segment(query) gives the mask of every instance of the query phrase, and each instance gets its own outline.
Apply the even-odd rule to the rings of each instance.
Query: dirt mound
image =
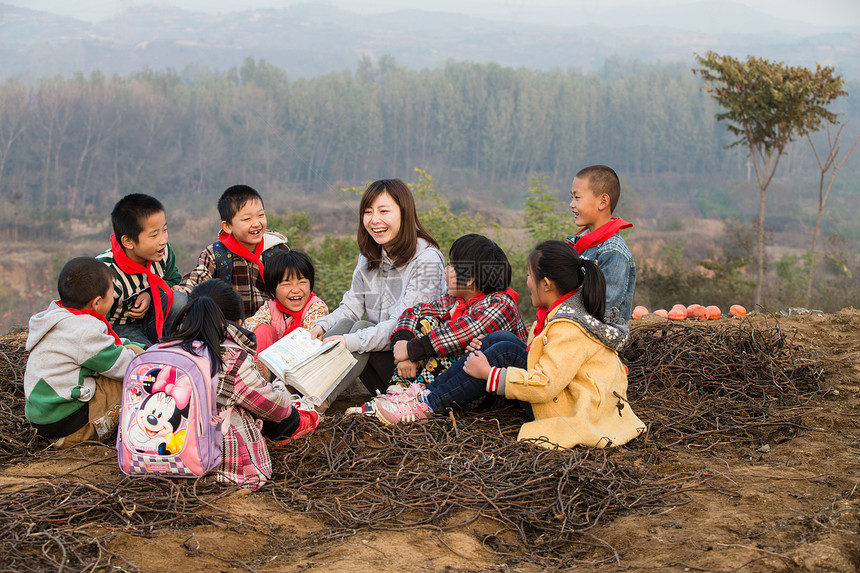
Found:
[[[697,571],[856,571],[860,565],[857,442],[860,311],[846,309],[835,314],[782,317],[754,314],[747,320],[671,323],[654,318],[632,322],[631,342],[622,355],[630,368],[631,404],[649,425],[648,435],[615,450],[548,451],[513,441],[522,416],[514,409],[466,414],[393,430],[358,417],[329,416],[309,439],[274,449],[275,480],[256,494],[202,481],[128,478],[119,472],[112,448],[88,445],[65,452],[47,451],[22,419],[21,377],[26,356],[21,335],[0,338],[0,464],[1,568],[18,571],[71,570],[191,571],[213,568],[220,571],[412,571],[537,571],[572,567],[592,571],[675,569]]]

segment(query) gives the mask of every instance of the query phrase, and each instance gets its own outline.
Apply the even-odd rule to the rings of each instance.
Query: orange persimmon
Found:
[[[632,312],[632,318],[637,319],[649,313],[648,309],[643,306],[636,306]]]
[[[721,311],[719,307],[714,305],[706,306],[708,313],[708,320],[715,320],[721,318]]]
[[[693,304],[686,308],[687,318],[691,319],[702,320],[708,320],[708,313],[707,309],[703,306],[698,304]]]
[[[746,316],[747,310],[741,305],[731,305],[729,312],[730,316],[741,317]]]
[[[668,318],[668,311],[665,309],[657,309],[659,310],[655,310],[653,314],[664,318]]]
[[[670,320],[674,320],[678,321],[686,319],[686,309],[674,308],[668,312],[668,317]]]

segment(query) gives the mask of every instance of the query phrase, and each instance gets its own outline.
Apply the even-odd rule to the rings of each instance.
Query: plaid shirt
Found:
[[[245,317],[252,317],[264,303],[271,299],[265,288],[257,265],[239,256],[232,256],[232,276],[230,282],[242,298]],[[196,286],[209,279],[216,278],[217,263],[213,244],[209,244],[199,255],[197,264],[191,272],[184,276],[179,284],[181,290],[187,294]],[[270,249],[289,250],[286,243],[286,237],[279,233],[267,231],[264,236],[264,251]]]
[[[228,339],[233,341],[239,346],[221,345],[221,357],[224,363],[218,380],[217,405],[229,426],[223,440],[222,462],[218,476],[218,481],[238,484],[251,489],[256,489],[265,483],[272,476],[272,465],[265,439],[258,424],[258,420],[280,421],[289,416],[292,410],[287,390],[281,382],[269,383],[256,368],[253,360],[254,346],[250,339],[238,328],[231,324],[228,327]]]
[[[429,303],[422,303],[403,312],[399,319],[391,337],[392,344],[400,340],[409,340],[420,336],[427,356],[456,357],[464,355],[469,343],[478,336],[501,330],[509,330],[525,342],[528,334],[514,299],[506,292],[492,292],[466,308],[462,316],[452,321],[449,317],[460,300],[447,294]],[[446,322],[441,326],[434,329],[426,336],[422,336],[418,328],[419,321],[425,317],[433,317]]]

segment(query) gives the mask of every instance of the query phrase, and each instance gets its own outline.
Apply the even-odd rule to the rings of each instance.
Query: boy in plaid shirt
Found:
[[[391,336],[397,372],[391,382],[402,386],[416,381],[425,385],[430,384],[436,376],[466,354],[469,343],[474,339],[499,330],[508,330],[524,341],[528,334],[517,307],[518,294],[510,288],[511,268],[504,251],[489,238],[477,234],[469,234],[456,239],[449,252],[449,264],[446,268],[446,280],[448,293],[433,302],[420,304],[403,312]]]
[[[245,317],[253,316],[261,306],[271,298],[264,284],[264,266],[275,253],[288,250],[287,239],[283,234],[267,230],[267,219],[262,197],[254,188],[246,185],[234,185],[225,190],[219,199],[217,207],[222,221],[218,239],[202,251],[194,269],[183,277],[177,290],[188,294],[198,285],[212,278],[222,279],[232,285],[242,298]]]

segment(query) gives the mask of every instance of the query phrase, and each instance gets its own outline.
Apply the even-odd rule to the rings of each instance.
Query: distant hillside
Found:
[[[109,74],[126,74],[146,66],[156,69],[168,67],[181,71],[200,66],[221,70],[240,64],[247,57],[266,60],[285,70],[290,77],[313,77],[354,67],[363,55],[375,60],[391,54],[399,64],[412,69],[440,67],[449,61],[494,62],[513,67],[523,66],[538,70],[575,68],[587,72],[599,69],[607,58],[614,55],[650,62],[692,61],[692,54],[710,49],[741,57],[753,54],[797,65],[836,65],[848,79],[860,78],[860,34],[856,31],[825,31],[817,35],[799,35],[802,23],[773,19],[735,3],[698,2],[679,9],[644,12],[636,7],[614,14],[611,21],[624,27],[607,28],[593,25],[594,13],[585,12],[581,19],[563,18],[556,27],[536,22],[506,22],[444,13],[401,11],[383,14],[359,14],[317,4],[297,5],[283,9],[244,11],[220,15],[184,11],[161,6],[135,6],[113,19],[92,23],[42,12],[0,4],[0,78],[18,75],[66,75],[98,69]],[[752,29],[766,29],[771,20],[773,32],[753,35]],[[672,21],[673,27],[657,25]]]

